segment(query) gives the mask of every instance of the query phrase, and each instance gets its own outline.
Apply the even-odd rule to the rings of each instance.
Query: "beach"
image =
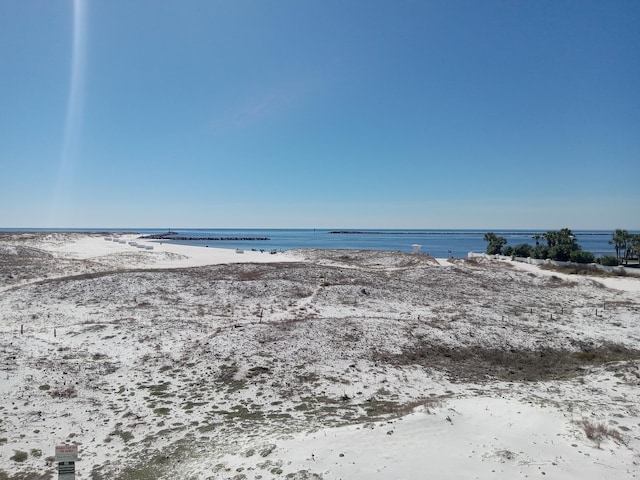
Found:
[[[446,259],[389,251],[302,249],[275,253],[178,245],[140,240],[136,234],[117,234],[127,244],[107,240],[113,234],[55,233],[0,234],[0,478],[21,478],[28,473],[55,476],[54,447],[63,444],[78,444],[77,478],[328,479],[519,478],[638,479],[640,464],[640,278],[570,275],[516,262],[485,259]]]

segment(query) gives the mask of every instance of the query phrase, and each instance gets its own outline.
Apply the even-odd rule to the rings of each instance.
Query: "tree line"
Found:
[[[507,239],[492,232],[485,233],[484,239],[487,243],[486,253],[518,257],[530,257],[538,259],[548,259],[560,261],[572,261],[578,263],[592,263],[597,262],[606,265],[628,264],[629,259],[638,258],[640,251],[640,234],[632,234],[623,229],[617,229],[612,233],[612,237],[609,243],[614,246],[616,256],[604,256],[597,259],[594,254],[581,248],[571,230],[567,228],[559,230],[551,230],[544,233],[532,235],[535,245],[524,243],[513,246],[507,245]]]

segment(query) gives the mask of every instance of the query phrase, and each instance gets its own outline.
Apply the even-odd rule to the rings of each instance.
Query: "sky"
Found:
[[[640,229],[640,2],[635,0],[437,0],[165,0],[0,0],[0,228],[43,227],[72,228],[411,228]]]

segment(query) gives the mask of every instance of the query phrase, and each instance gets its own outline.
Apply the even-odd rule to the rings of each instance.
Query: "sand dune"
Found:
[[[105,235],[69,234],[16,234],[0,236],[0,477],[21,478],[28,472],[44,476],[56,472],[50,458],[56,444],[77,443],[80,449],[79,478],[346,479],[505,478],[543,477],[563,479],[636,478],[640,460],[640,321],[639,280],[569,276],[495,261],[437,260],[424,256],[384,252],[301,250],[275,254],[154,243],[153,251],[103,240]]]

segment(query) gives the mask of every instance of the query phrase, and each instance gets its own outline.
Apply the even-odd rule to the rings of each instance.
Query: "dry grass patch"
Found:
[[[618,271],[610,271],[601,270],[592,265],[586,264],[579,264],[568,266],[558,266],[551,264],[540,265],[540,269],[548,270],[570,275],[579,275],[601,277],[612,277],[627,276],[626,272],[622,270]]]
[[[9,459],[18,462],[22,462],[26,461],[28,457],[28,453],[24,451],[14,450],[14,455]]]
[[[73,398],[77,396],[77,391],[75,386],[67,386],[58,388],[49,391],[50,395],[55,398]]]
[[[620,443],[625,443],[620,432],[618,430],[609,427],[605,424],[601,422],[597,423],[589,419],[583,419],[580,423],[584,430],[586,437],[593,442],[600,448],[602,442],[608,438]]]
[[[456,382],[475,381],[485,381],[496,379],[511,381],[539,381],[571,378],[582,373],[587,366],[600,365],[607,363],[640,359],[640,351],[629,348],[621,344],[609,343],[595,347],[590,347],[578,345],[579,351],[545,348],[537,349],[505,349],[476,346],[453,347],[430,342],[426,339],[406,346],[400,354],[393,354],[382,351],[374,351],[372,360],[393,365],[421,365],[425,367],[445,371],[451,380]]]

